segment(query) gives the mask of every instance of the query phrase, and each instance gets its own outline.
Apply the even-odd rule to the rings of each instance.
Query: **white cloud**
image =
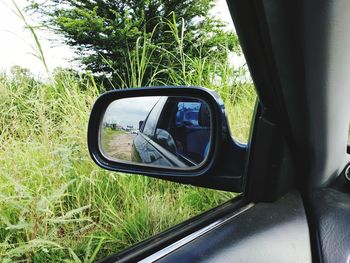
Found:
[[[153,107],[156,103],[161,97],[157,96],[152,96],[148,97],[143,97],[127,98],[114,101],[109,105],[104,116],[103,123],[117,123],[125,127],[128,125],[131,125],[135,127],[139,127],[138,126],[139,121],[144,120]]]

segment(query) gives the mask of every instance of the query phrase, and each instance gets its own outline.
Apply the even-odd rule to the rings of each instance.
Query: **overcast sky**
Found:
[[[10,67],[14,65],[18,65],[29,68],[35,75],[40,75],[45,77],[45,70],[41,62],[30,53],[35,53],[30,45],[35,46],[33,40],[33,39],[28,31],[24,29],[24,25],[20,18],[13,12],[14,6],[11,0],[0,0],[0,71],[9,70]],[[47,62],[49,69],[51,70],[58,66],[70,68],[75,66],[70,62],[74,56],[72,49],[65,45],[52,41],[55,36],[47,32],[38,32],[39,37]],[[233,29],[233,25],[225,0],[218,0],[217,4],[214,10],[212,10],[212,14],[229,23],[229,27]],[[28,3],[27,0],[16,0],[17,5],[22,8]],[[33,25],[36,21],[32,21],[30,17],[26,17]]]
[[[109,105],[104,116],[103,123],[116,123],[126,128],[126,126],[133,126],[136,130],[138,128],[139,121],[144,121],[148,114],[156,103],[160,98],[159,96],[151,96],[149,97],[141,97],[121,99],[113,102]]]

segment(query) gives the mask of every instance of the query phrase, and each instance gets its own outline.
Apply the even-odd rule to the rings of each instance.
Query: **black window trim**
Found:
[[[158,104],[158,103],[162,103],[161,108],[162,110],[164,106],[167,99],[163,101],[162,102],[163,97],[160,97],[159,99],[152,108],[146,118],[144,123],[142,127],[142,131],[141,131],[143,135],[147,136],[147,138],[151,138],[154,137],[156,129],[157,126],[159,121],[159,117],[161,113],[161,111],[156,112],[157,116],[157,121],[155,125],[152,130],[151,135],[151,137],[145,134],[144,133],[144,129],[146,125],[150,115],[151,115],[153,111]]]

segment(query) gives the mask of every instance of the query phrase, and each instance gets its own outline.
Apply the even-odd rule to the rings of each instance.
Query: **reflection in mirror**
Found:
[[[210,149],[211,135],[211,114],[210,109],[207,103],[199,99],[187,97],[148,96],[150,97],[138,97],[115,100],[108,106],[100,126],[100,150],[107,159],[121,162],[136,163],[147,165],[166,167],[176,167],[180,168],[193,167],[200,165],[206,158]]]

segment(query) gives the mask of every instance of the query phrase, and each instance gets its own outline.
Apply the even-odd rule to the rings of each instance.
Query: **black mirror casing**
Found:
[[[148,87],[144,88],[124,89],[110,91],[103,94],[97,99],[94,105],[90,116],[88,128],[88,146],[91,157],[102,168],[114,171],[144,175],[172,181],[215,189],[239,192],[242,190],[243,176],[247,154],[247,146],[238,144],[234,141],[231,136],[223,103],[220,97],[214,92],[204,88],[196,87]],[[146,96],[185,96],[203,100],[208,104],[212,113],[212,132],[211,143],[207,159],[200,166],[188,169],[176,169],[161,167],[152,167],[140,164],[133,164],[107,159],[100,150],[99,141],[99,134],[100,124],[107,108],[111,102],[120,99],[134,97],[143,97]]]

